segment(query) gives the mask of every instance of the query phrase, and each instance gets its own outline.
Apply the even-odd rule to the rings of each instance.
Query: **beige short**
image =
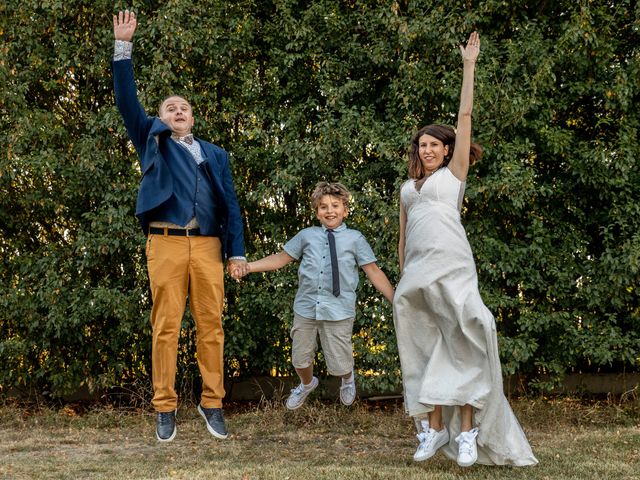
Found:
[[[292,363],[295,368],[302,369],[309,367],[313,364],[317,347],[317,338],[319,338],[329,374],[336,376],[342,376],[352,372],[354,364],[352,346],[352,334],[354,318],[337,321],[325,321],[306,318],[294,313],[294,319],[291,331],[292,345]]]

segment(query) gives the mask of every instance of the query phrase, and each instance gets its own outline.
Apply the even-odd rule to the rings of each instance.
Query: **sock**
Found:
[[[354,377],[353,370],[348,378],[342,377],[342,385],[344,385],[354,383]]]

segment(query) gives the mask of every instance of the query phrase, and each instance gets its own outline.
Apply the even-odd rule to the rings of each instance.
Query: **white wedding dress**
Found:
[[[485,464],[525,466],[537,463],[526,437],[504,395],[494,317],[484,304],[479,294],[475,264],[460,215],[465,183],[458,180],[447,167],[437,170],[417,191],[415,179],[403,183],[400,194],[407,215],[404,271],[394,296],[394,318],[403,378],[405,409],[409,415],[423,417],[437,405],[443,405],[443,418],[451,440],[442,450],[449,458],[457,459],[457,445],[454,440],[460,432],[459,405],[469,404],[474,407],[474,426],[478,427],[478,463]]]

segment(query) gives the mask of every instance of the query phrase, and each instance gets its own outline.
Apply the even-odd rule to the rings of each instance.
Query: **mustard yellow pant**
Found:
[[[152,335],[152,376],[154,395],[152,402],[156,411],[165,412],[175,410],[177,406],[175,383],[178,343],[187,296],[196,327],[197,342],[196,353],[203,384],[201,403],[205,408],[221,408],[224,395],[223,359],[224,337],[221,318],[224,299],[224,274],[220,238],[204,236],[186,237],[149,234],[146,245],[147,264],[153,303],[151,315]]]

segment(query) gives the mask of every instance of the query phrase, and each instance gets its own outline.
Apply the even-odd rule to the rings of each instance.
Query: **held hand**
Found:
[[[240,262],[237,266],[235,271],[238,280],[242,278],[247,275],[251,271],[249,262],[244,261],[246,262]]]
[[[124,11],[119,11],[117,15],[113,15],[114,39],[131,42],[137,25],[136,16],[133,11],[126,10]]]
[[[227,267],[227,271],[231,277],[238,281],[248,273],[249,273],[249,269],[247,261],[242,260],[230,260]]]
[[[467,43],[466,48],[460,45],[460,49],[463,61],[475,62],[480,52],[480,40],[478,32],[473,32],[470,36]]]

